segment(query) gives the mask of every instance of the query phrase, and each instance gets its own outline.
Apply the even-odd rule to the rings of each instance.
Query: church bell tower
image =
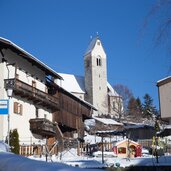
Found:
[[[98,110],[95,114],[94,112],[94,116],[99,115],[104,115],[108,114],[108,107],[107,88],[107,71],[106,54],[104,50],[101,42],[99,38],[100,37],[94,37],[96,38],[92,39],[88,47],[84,56],[85,79],[85,89],[86,91],[85,100],[94,105]]]

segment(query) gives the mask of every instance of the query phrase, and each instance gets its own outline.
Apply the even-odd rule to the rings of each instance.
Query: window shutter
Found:
[[[18,113],[18,103],[16,102],[14,102],[14,113]]]
[[[24,105],[20,104],[20,113],[22,116],[23,112],[23,106]]]

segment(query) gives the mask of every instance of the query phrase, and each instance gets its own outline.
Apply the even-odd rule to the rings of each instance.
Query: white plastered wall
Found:
[[[160,102],[161,116],[163,118],[168,118],[171,122],[171,82],[168,83],[163,85],[159,87]]]
[[[26,143],[24,144],[29,144],[32,140],[31,144],[32,143],[37,140],[33,138],[32,134],[30,130],[29,120],[36,117],[36,109],[34,104],[26,99],[22,98],[18,96],[13,96],[10,100],[9,107],[10,105],[10,129],[15,129],[17,128],[19,134],[20,142],[21,144]],[[36,87],[40,90],[45,92],[46,87],[45,82],[45,74],[44,72],[21,57],[9,50],[4,50],[5,58],[8,62],[8,64],[16,63],[17,67],[17,73],[19,76],[19,80],[20,80],[30,85],[32,85],[32,81],[36,81]],[[0,94],[2,99],[8,99],[6,91],[3,86],[4,86],[4,79],[13,78],[15,77],[15,66],[10,65],[6,67],[6,63],[1,63],[0,61]],[[1,139],[5,140],[8,130],[8,126],[7,115],[2,115],[4,116],[0,116],[0,139]],[[39,108],[39,117],[45,117],[50,120],[52,121],[52,114],[48,111],[42,108]],[[17,102],[23,105],[23,111],[22,115],[16,114],[14,112],[14,105],[13,107],[14,102]]]
[[[92,72],[93,78],[92,77],[93,83],[93,106],[94,104],[97,109],[98,107],[99,113],[100,114],[108,114],[108,106],[107,89],[107,72],[106,59],[106,55],[102,46],[101,42],[98,39],[97,41],[94,48],[91,53],[92,57],[92,64],[93,64],[92,68]],[[97,66],[97,62],[96,60],[99,55],[101,59],[101,66]],[[98,40],[101,43],[99,44],[98,45]]]

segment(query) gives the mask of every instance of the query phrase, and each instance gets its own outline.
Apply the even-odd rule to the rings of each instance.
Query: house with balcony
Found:
[[[0,139],[4,140],[9,138],[9,130],[18,129],[20,145],[27,147],[23,150],[21,148],[21,153],[27,153],[28,155],[32,153],[32,148],[26,148],[29,146],[40,143],[41,139],[53,137],[53,141],[76,137],[82,139],[84,135],[84,120],[91,117],[92,111],[96,109],[90,104],[76,97],[55,83],[63,79],[59,74],[38,59],[7,39],[0,38],[0,98],[3,101],[8,100],[8,113],[0,112]],[[12,92],[10,96],[8,92]]]

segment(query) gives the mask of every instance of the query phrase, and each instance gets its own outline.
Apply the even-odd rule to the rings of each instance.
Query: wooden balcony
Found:
[[[9,89],[12,88],[14,94],[23,98],[25,98],[30,101],[31,101],[35,104],[43,107],[54,112],[55,111],[59,110],[59,100],[58,98],[53,96],[38,89],[33,87],[30,85],[23,82],[18,79],[4,79],[4,85],[5,89]]]
[[[56,125],[50,121],[44,118],[34,118],[36,119],[31,119],[29,120],[30,124],[30,129],[32,133],[42,137],[42,138],[46,138],[55,137],[56,135]]]

